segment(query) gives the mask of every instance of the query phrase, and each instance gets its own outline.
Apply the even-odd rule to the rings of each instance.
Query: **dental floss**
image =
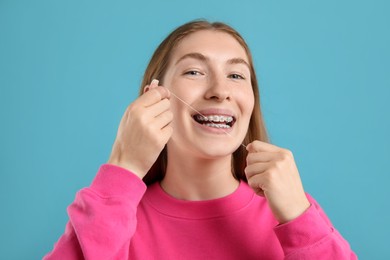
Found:
[[[208,118],[200,112],[194,108],[189,104],[179,97],[174,93],[170,90],[168,91],[176,98],[191,109],[205,118]],[[221,129],[224,133],[231,137],[233,137],[232,135],[222,129]],[[157,83],[158,85],[158,80],[156,80],[154,79],[151,84],[153,83]],[[241,147],[242,145],[245,149],[246,147],[246,145],[245,145],[241,143]]]

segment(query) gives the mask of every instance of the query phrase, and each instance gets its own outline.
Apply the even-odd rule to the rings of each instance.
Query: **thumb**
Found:
[[[158,87],[159,81],[160,80],[154,79],[153,79],[151,83],[150,84],[150,85],[145,86],[144,91],[144,93],[147,92],[152,89]]]
[[[150,85],[150,89],[152,89],[158,87],[159,81],[160,80],[154,79],[153,79]]]
[[[279,152],[281,148],[278,147],[269,143],[268,143],[262,141],[256,140],[247,145],[247,151],[250,152]]]
[[[253,144],[253,142],[249,143],[246,147],[246,151],[247,149],[248,153],[252,153],[257,151],[256,150]]]

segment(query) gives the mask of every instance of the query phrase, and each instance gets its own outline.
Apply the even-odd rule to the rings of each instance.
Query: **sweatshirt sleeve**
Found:
[[[136,212],[138,205],[146,190],[146,185],[134,174],[120,167],[108,164],[104,164],[100,168],[90,187],[82,189],[77,193],[74,201],[68,208],[69,221],[66,226],[65,231],[54,246],[53,250],[43,258],[47,260],[52,259],[127,259],[129,249],[130,241],[136,229],[137,222],[136,217]]]
[[[329,219],[316,201],[309,195],[307,195],[311,205],[304,213],[292,221],[276,226],[274,230],[280,242],[284,252],[286,260],[293,260],[298,259],[302,260],[309,259],[323,260],[332,259],[357,259],[357,257],[350,247],[348,243],[332,225]]]

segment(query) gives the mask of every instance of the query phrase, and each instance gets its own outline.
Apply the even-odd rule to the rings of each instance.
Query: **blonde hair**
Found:
[[[251,82],[254,95],[254,108],[250,120],[248,130],[243,142],[244,144],[248,144],[254,140],[258,140],[268,142],[268,138],[260,106],[260,102],[258,84],[251,54],[248,46],[240,34],[226,23],[216,22],[211,23],[204,20],[196,20],[185,24],[177,28],[168,35],[161,43],[155,51],[146,69],[140,89],[139,95],[142,95],[144,86],[149,84],[154,79],[159,79],[162,85],[163,83],[165,74],[173,51],[182,39],[191,34],[203,30],[209,30],[227,33],[236,39],[239,44],[243,47],[248,57],[250,68]],[[164,178],[166,170],[167,160],[167,152],[165,147],[154,164],[143,179],[146,184],[149,185]],[[242,145],[233,153],[232,160],[232,173],[236,179],[246,181],[244,170],[246,166],[246,158],[247,152]]]

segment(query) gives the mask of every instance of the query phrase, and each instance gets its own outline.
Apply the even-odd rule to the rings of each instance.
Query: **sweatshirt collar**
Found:
[[[246,207],[254,197],[255,194],[246,182],[241,181],[237,189],[232,193],[224,197],[210,200],[196,201],[192,201],[177,199],[166,193],[161,187],[159,183],[155,183],[149,186],[144,198],[144,201],[155,210],[164,215],[177,218],[190,219],[203,219],[223,217],[230,215]]]

